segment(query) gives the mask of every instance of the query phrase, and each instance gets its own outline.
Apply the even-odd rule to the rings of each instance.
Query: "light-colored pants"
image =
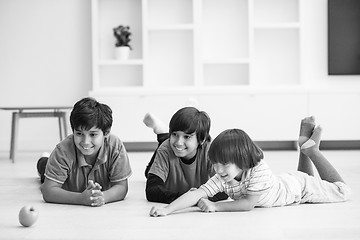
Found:
[[[351,197],[352,191],[350,187],[343,182],[339,182],[331,183],[327,181],[321,179],[317,177],[311,176],[305,173],[299,171],[288,173],[296,178],[300,185],[301,192],[301,196],[300,203],[326,203],[341,202],[346,201]]]

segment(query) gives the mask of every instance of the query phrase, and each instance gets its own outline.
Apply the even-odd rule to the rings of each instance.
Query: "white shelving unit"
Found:
[[[297,140],[299,121],[302,117],[322,111],[310,105],[318,106],[322,99],[316,96],[324,91],[311,90],[301,82],[301,0],[116,0],[92,0],[93,66],[93,86],[90,95],[109,104],[113,110],[115,119],[119,119],[119,123],[114,124],[113,131],[125,141],[156,141],[152,131],[143,126],[142,116],[150,110],[167,122],[175,111],[186,104],[195,103],[198,108],[207,111],[212,119],[212,135],[214,136],[226,128],[243,128],[256,140]],[[121,24],[130,26],[132,36],[130,58],[125,61],[117,61],[114,56],[115,40],[111,29]],[[328,139],[354,138],[359,138],[352,130],[344,133],[337,129],[338,124],[335,120],[330,126],[333,135],[328,135]]]
[[[116,89],[120,92],[126,91],[130,88],[140,88],[144,90],[163,89],[167,91],[171,88],[199,88],[214,87],[223,89],[261,85],[296,85],[300,83],[299,74],[299,37],[300,31],[299,8],[298,0],[225,0],[220,2],[215,0],[92,0],[93,38],[93,92]],[[120,24],[129,25],[131,29],[133,38],[131,42],[133,49],[129,61],[118,62],[114,57],[114,38],[112,34],[112,28]]]

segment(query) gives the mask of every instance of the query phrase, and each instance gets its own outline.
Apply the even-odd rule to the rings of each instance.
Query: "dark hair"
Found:
[[[203,111],[199,111],[199,110],[193,107],[184,107],[177,111],[173,116],[170,121],[169,126],[170,133],[177,131],[182,131],[187,134],[190,134],[196,132],[196,136],[199,143],[206,141],[212,141],[209,133],[210,129],[211,122],[210,118],[207,113]]]
[[[100,103],[93,98],[87,97],[77,102],[74,106],[70,116],[70,120],[72,131],[75,129],[83,129],[88,130],[94,127],[98,128],[102,130],[105,135],[111,130],[113,120],[112,115],[112,111],[110,107],[105,104]]]
[[[210,146],[208,153],[210,161],[213,163],[218,163],[225,164],[232,163],[236,164],[239,168],[244,170],[255,167],[261,160],[264,156],[262,151],[251,139],[243,130],[237,129],[228,129],[219,134],[213,141]]]

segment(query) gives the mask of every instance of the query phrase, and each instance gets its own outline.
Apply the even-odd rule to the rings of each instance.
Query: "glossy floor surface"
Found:
[[[354,239],[360,239],[360,151],[325,151],[324,153],[339,171],[345,180],[352,188],[354,193],[351,200],[345,203],[327,204],[304,204],[297,206],[263,209],[257,208],[249,212],[215,213],[201,213],[198,208],[194,207],[166,217],[153,218],[148,215],[151,206],[160,204],[147,202],[144,195],[145,181],[143,171],[147,162],[151,156],[150,152],[142,153],[130,152],[129,156],[134,174],[129,178],[129,191],[125,201],[108,204],[98,208],[44,203],[39,188],[39,180],[36,170],[36,163],[39,153],[31,152],[20,152],[17,156],[16,162],[12,163],[9,159],[8,152],[0,152],[0,239],[148,239],[250,239]],[[265,151],[265,158],[275,173],[279,173],[292,169],[296,169],[298,152],[294,151]],[[31,228],[23,228],[18,221],[18,215],[20,208],[25,205],[32,205],[39,210],[39,219]]]

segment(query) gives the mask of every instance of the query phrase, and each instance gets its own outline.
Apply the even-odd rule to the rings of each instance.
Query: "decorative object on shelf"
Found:
[[[130,35],[131,37],[130,27],[128,26],[119,25],[118,27],[114,28],[113,27],[113,32],[116,39],[115,47],[115,53],[116,59],[123,60],[124,60],[128,59],[130,51],[132,48],[129,44],[129,43],[131,40]]]

